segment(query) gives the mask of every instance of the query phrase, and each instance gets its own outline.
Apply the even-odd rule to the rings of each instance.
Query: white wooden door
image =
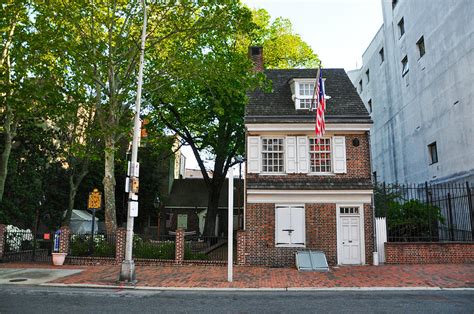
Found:
[[[341,241],[341,251],[340,264],[361,264],[361,254],[360,227],[360,216],[355,216],[341,215],[340,220],[340,231],[341,239],[338,241]]]

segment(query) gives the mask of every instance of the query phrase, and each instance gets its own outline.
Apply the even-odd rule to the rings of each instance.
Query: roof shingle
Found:
[[[296,110],[292,97],[290,85],[291,80],[297,78],[315,78],[317,74],[317,69],[276,69],[264,71],[268,79],[272,81],[273,92],[268,93],[258,90],[249,95],[249,103],[246,109],[245,123],[270,123],[274,122],[293,123],[315,122],[315,112],[307,110]],[[332,97],[327,102],[325,118],[328,123],[372,123],[369,114],[355,88],[352,84],[344,69],[323,69],[323,77],[325,81],[326,95]]]

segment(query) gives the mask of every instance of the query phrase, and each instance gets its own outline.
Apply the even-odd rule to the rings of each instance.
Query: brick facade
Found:
[[[361,183],[366,186],[371,184],[371,175],[369,145],[368,134],[344,134],[346,143],[346,165],[347,173],[336,174],[329,176],[324,176],[310,175],[299,173],[293,173],[281,175],[263,175],[252,173],[246,173],[247,184],[251,189],[254,184],[271,183],[278,185],[292,185],[296,187],[294,183],[302,182],[306,185],[305,189],[319,189],[323,188],[324,184],[331,184],[335,189],[340,183],[344,189],[359,189]],[[359,146],[352,145],[355,139],[359,140]]]
[[[385,263],[390,264],[430,264],[453,263],[459,264],[462,263],[474,263],[474,242],[419,242],[417,243],[385,242],[385,253],[386,259]]]
[[[238,263],[244,262],[250,265],[259,265],[279,267],[280,266],[293,266],[295,263],[295,252],[303,249],[296,247],[275,247],[275,204],[271,203],[264,204],[248,204],[246,210],[246,227],[245,236],[243,241],[238,239]],[[337,264],[337,235],[336,212],[336,204],[305,204],[305,218],[306,246],[304,249],[321,250],[325,253],[329,264],[333,265]],[[372,264],[373,240],[373,218],[370,204],[364,204],[365,259],[367,264]],[[245,247],[239,249],[239,245]]]
[[[246,239],[247,233],[243,230],[238,230],[237,233],[236,237],[237,243],[237,262],[236,260],[237,265],[241,266],[246,265],[246,261],[248,253],[246,251]]]

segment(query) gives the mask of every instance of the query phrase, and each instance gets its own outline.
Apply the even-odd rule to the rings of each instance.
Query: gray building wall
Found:
[[[363,54],[363,67],[348,73],[353,83],[370,112],[369,101],[373,104],[371,115],[374,123],[371,133],[372,164],[379,181],[406,183],[420,183],[426,181],[434,183],[474,181],[474,0],[399,0],[392,10],[392,0],[382,0],[384,24]],[[436,141],[439,162],[431,164],[428,145]],[[426,52],[424,56],[420,57],[417,41],[423,36]],[[402,60],[407,55],[409,72],[402,76]],[[404,18],[405,34],[400,36],[398,22]],[[383,47],[384,61],[382,62],[379,52]],[[369,69],[370,81],[365,73]],[[362,79],[362,91],[359,83]]]

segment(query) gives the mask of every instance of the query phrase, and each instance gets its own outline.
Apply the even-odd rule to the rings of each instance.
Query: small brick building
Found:
[[[369,132],[372,121],[357,92],[343,69],[322,69],[327,100],[326,119],[326,135],[318,142],[315,138],[315,110],[310,110],[317,69],[286,69],[282,70],[263,70],[274,86],[271,93],[257,91],[251,94],[245,117],[247,148],[247,166],[245,178],[245,230],[238,236],[243,237],[245,245],[242,252],[241,262],[250,265],[282,266],[295,265],[295,251],[310,249],[324,251],[330,264],[371,264],[373,253],[373,226],[372,193],[369,141]],[[249,52],[257,70],[263,68],[263,50],[258,47],[252,47]]]

